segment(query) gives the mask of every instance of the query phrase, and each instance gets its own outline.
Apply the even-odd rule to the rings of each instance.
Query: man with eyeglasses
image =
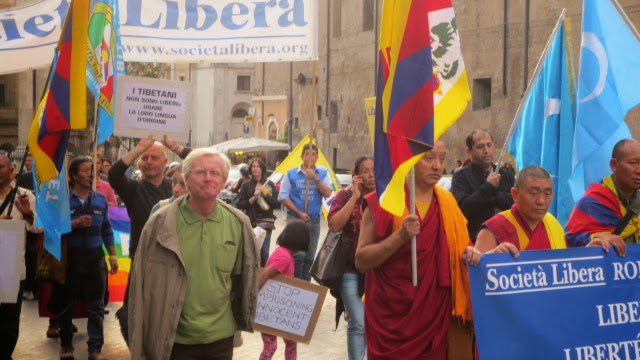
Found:
[[[502,166],[496,171],[497,165],[493,163],[494,146],[493,137],[486,129],[476,129],[466,136],[467,155],[471,157],[471,162],[454,173],[452,177],[451,190],[462,212],[468,221],[467,225],[470,238],[474,244],[478,233],[483,223],[498,213],[511,208],[513,201],[510,191],[514,185],[515,177],[511,169]]]
[[[188,193],[156,211],[149,219],[142,232],[136,258],[133,265],[129,303],[129,341],[132,358],[139,359],[143,356],[149,359],[231,359],[233,355],[233,336],[236,330],[252,331],[257,300],[257,283],[259,272],[259,251],[249,219],[244,213],[217,198],[228,177],[230,162],[225,155],[212,148],[194,149],[183,162],[183,171]]]
[[[21,262],[20,286],[15,303],[0,303],[0,359],[10,359],[17,343],[19,332],[20,314],[21,310],[24,281],[26,277],[26,271],[23,253],[17,261]],[[23,188],[18,187],[12,206],[6,206],[0,215],[0,219],[5,219],[25,222],[26,230],[36,233],[40,233],[44,230],[33,227],[35,216],[35,196],[29,191]],[[13,188],[13,181],[15,177],[15,168],[10,159],[6,151],[0,149],[0,204],[4,203]],[[12,207],[12,212],[8,215],[9,207]]]

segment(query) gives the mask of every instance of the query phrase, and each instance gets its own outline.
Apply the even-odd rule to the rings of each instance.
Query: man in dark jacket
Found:
[[[494,142],[492,136],[487,130],[477,129],[468,134],[466,138],[467,154],[471,157],[471,162],[454,173],[452,179],[451,190],[468,222],[467,226],[471,240],[475,243],[477,233],[484,222],[501,211],[509,209],[513,203],[510,191],[514,184],[516,178],[510,168],[499,168],[496,172],[497,165],[493,163]]]
[[[129,256],[133,262],[140,235],[154,205],[161,200],[166,199],[172,196],[172,189],[171,180],[163,176],[163,171],[167,161],[163,144],[154,140],[152,135],[139,142],[137,146],[112,165],[108,172],[109,183],[116,193],[125,204],[130,220],[131,225],[129,251]],[[167,147],[184,158],[191,149],[185,148],[165,136],[164,142]],[[139,158],[138,166],[142,175],[142,179],[130,179],[125,174],[126,170]]]

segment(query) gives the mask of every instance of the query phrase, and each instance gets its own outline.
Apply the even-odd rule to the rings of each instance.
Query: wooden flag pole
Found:
[[[97,168],[97,139],[98,107],[98,102],[97,98],[94,102],[94,120],[93,143],[93,149],[92,153],[93,165],[91,175],[92,175],[91,188],[96,190],[98,173]]]
[[[415,171],[413,167],[410,171],[409,176],[410,203],[410,214],[415,216],[416,212],[416,205],[415,182]],[[411,240],[411,251],[412,273],[412,283],[414,287],[417,287],[417,254],[416,235]]]
[[[311,108],[309,142],[309,148],[311,149],[313,142],[313,135],[315,130],[316,118],[316,107],[317,109],[316,100],[316,79],[317,65],[317,61],[312,61],[312,83]],[[308,207],[308,203],[310,187],[310,182],[307,177],[306,181],[304,209],[304,212],[307,213]]]

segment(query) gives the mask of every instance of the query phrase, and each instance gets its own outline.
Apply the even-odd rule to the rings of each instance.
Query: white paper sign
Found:
[[[20,258],[24,257],[25,239],[25,226],[24,221],[6,220],[0,220],[0,303],[16,303],[18,295],[20,280],[20,274],[22,270],[23,263]]]
[[[191,83],[175,81],[171,81],[129,76],[118,76],[117,90],[116,115],[114,126],[114,134],[120,136],[144,138],[153,133],[155,139],[161,139],[164,134],[168,134],[173,140],[185,142],[189,140],[189,128],[192,105],[193,87]]]
[[[304,336],[312,316],[318,297],[318,293],[314,292],[273,280],[268,280],[260,291],[258,297],[258,301],[255,322],[262,325],[300,336]]]

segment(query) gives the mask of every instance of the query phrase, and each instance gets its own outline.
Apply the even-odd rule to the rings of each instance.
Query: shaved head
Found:
[[[629,144],[638,143],[635,139],[630,138],[624,139],[623,139],[617,142],[614,146],[612,153],[612,158],[620,161],[620,157],[624,155],[623,154],[625,151],[626,146]]]

